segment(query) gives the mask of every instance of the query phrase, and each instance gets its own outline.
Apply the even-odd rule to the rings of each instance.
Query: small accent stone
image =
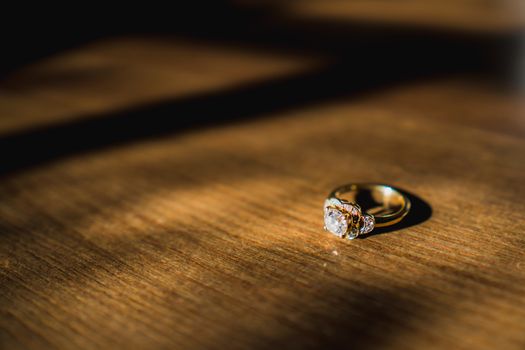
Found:
[[[362,226],[360,230],[361,233],[364,234],[371,232],[374,229],[375,225],[375,220],[373,216],[368,214],[365,214],[363,217],[364,221]]]
[[[325,200],[324,207],[325,211],[330,207],[340,207],[342,203],[341,202],[341,201],[335,198],[330,198]]]
[[[347,234],[347,239],[351,239],[350,240],[357,238],[355,237],[358,237],[359,232],[358,230],[353,228],[353,229],[350,230]]]
[[[346,217],[340,210],[333,208],[327,208],[324,215],[325,229],[339,237],[343,237],[348,229],[348,222]]]

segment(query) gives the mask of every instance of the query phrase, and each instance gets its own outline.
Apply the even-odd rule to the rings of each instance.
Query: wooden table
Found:
[[[2,155],[0,193],[0,348],[104,348],[253,349],[279,348],[420,349],[524,349],[525,340],[525,102],[519,89],[504,87],[491,77],[479,73],[497,63],[481,62],[473,73],[462,60],[420,62],[410,41],[404,43],[405,54],[381,57],[387,67],[347,66],[375,58],[366,54],[352,61],[352,54],[318,46],[307,55],[299,49],[196,39],[123,36],[96,41],[44,59],[9,75],[0,88],[0,142]],[[340,183],[372,181],[399,186],[412,194],[416,204],[409,220],[391,230],[353,241],[340,240],[322,230],[322,204],[327,193]],[[496,40],[470,33],[458,43],[452,34],[432,42],[439,49],[456,48],[467,57],[473,41],[478,54],[492,52]]]

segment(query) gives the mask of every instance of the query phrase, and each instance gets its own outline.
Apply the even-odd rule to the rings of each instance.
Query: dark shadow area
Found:
[[[218,33],[229,31],[241,25],[248,25],[258,17],[257,12],[247,10],[232,1],[195,0],[190,2],[180,2],[166,6],[141,5],[126,4],[125,6],[106,3],[102,6],[96,3],[71,6],[64,5],[54,7],[48,3],[42,6],[34,5],[29,12],[26,6],[6,5],[3,9],[4,16],[1,25],[0,40],[2,51],[0,62],[0,77],[22,66],[62,51],[104,38],[115,36],[142,34],[169,34],[201,32]]]
[[[367,237],[396,231],[420,224],[430,219],[432,215],[432,208],[429,203],[424,200],[416,195],[405,190],[401,190],[397,189],[401,192],[408,197],[411,203],[411,208],[409,212],[405,217],[405,218],[398,223],[391,226],[375,228],[370,234],[363,236],[357,237],[365,239]]]
[[[90,32],[79,23],[72,25],[73,32],[92,33],[76,37],[76,44],[110,35],[143,33],[175,36],[190,39],[206,40],[211,43],[264,48],[275,51],[291,51],[326,57],[331,63],[320,69],[293,76],[256,82],[248,85],[172,100],[163,101],[145,106],[131,106],[126,110],[105,114],[81,116],[72,121],[23,131],[0,137],[1,176],[82,152],[94,151],[124,143],[175,134],[190,128],[205,127],[268,115],[273,112],[302,107],[337,99],[350,98],[363,93],[411,81],[456,74],[472,74],[482,76],[500,76],[499,71],[507,65],[508,51],[514,48],[515,36],[455,35],[451,33],[425,31],[415,28],[396,28],[366,24],[313,22],[276,18],[266,11],[247,10],[223,5],[212,5],[214,16],[206,15],[195,22],[188,19],[197,7],[184,5],[176,16],[182,20],[163,21],[162,14],[155,25],[145,30],[145,23],[128,21],[115,32],[109,22],[102,21],[96,32]],[[53,45],[50,53],[70,46],[73,39]],[[26,62],[21,52],[16,61],[16,47],[12,59],[21,64]],[[27,57],[41,57],[45,50],[35,51]],[[7,64],[3,70],[8,71],[15,67]],[[48,35],[46,29],[35,36]],[[208,19],[208,24],[201,26],[196,25]]]
[[[0,76],[43,57],[102,38],[133,35],[174,36],[246,47],[258,47],[266,49],[328,55],[338,58],[369,57],[374,53],[381,53],[381,62],[395,68],[396,58],[400,52],[406,58],[409,51],[416,56],[422,54],[434,64],[444,60],[471,67],[490,69],[497,61],[497,71],[501,74],[501,68],[509,67],[509,60],[516,57],[513,53],[518,49],[523,33],[514,31],[492,32],[471,32],[449,29],[436,29],[399,23],[394,25],[364,20],[324,20],[320,18],[303,18],[282,12],[279,3],[263,2],[255,5],[249,2],[197,0],[176,4],[176,9],[151,6],[112,6],[107,4],[102,8],[96,6],[68,9],[61,6],[58,12],[49,7],[28,13],[27,8],[5,10],[6,15],[2,24],[5,30],[0,34],[3,55],[0,61]]]
[[[214,126],[246,119],[252,119],[275,112],[295,108],[301,108],[321,102],[353,97],[371,90],[417,77],[421,70],[411,64],[392,70],[384,66],[379,66],[371,73],[359,68],[355,69],[344,64],[335,64],[319,70],[279,79],[269,80],[195,96],[182,98],[100,115],[88,115],[71,121],[45,127],[31,129],[0,137],[0,156],[3,161],[0,167],[0,176],[79,153],[98,150],[124,143],[176,134],[189,128]],[[437,70],[430,70],[427,75],[438,75]]]

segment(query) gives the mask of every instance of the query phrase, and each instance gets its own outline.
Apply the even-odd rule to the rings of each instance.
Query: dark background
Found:
[[[398,83],[465,74],[512,91],[521,86],[520,64],[523,58],[522,27],[513,21],[507,26],[491,25],[492,16],[510,13],[503,5],[481,1],[472,5],[473,13],[481,12],[480,20],[473,27],[464,24],[470,22],[468,12],[453,25],[442,25],[443,18],[428,16],[419,21],[390,21],[375,18],[308,16],[290,14],[280,2],[236,1],[192,1],[164,7],[132,5],[123,6],[86,4],[72,7],[32,7],[30,13],[25,9],[6,10],[4,14],[0,76],[9,83],[10,73],[34,62],[89,43],[115,37],[173,38],[241,48],[257,48],[272,53],[293,53],[327,60],[330,64],[309,73],[246,87],[238,91],[199,97],[180,103],[168,103],[99,118],[29,130],[4,136],[0,140],[4,174],[70,154],[148,137],[154,137],[185,129],[256,117],[270,111],[299,106],[329,99],[342,98]],[[186,118],[169,118],[173,113],[184,114]],[[149,110],[149,123],[144,123],[144,112]],[[379,1],[372,7],[381,10],[383,3]],[[451,8],[446,14],[455,14],[454,7],[448,4]],[[418,18],[417,11],[407,19]],[[97,133],[96,140],[90,136]]]

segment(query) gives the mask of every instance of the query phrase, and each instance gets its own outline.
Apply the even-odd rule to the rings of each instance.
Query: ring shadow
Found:
[[[376,228],[369,234],[362,236],[357,237],[363,239],[373,236],[392,232],[400,230],[420,224],[430,219],[432,215],[433,210],[429,203],[424,200],[420,197],[410,192],[397,188],[396,189],[404,195],[410,200],[411,204],[411,208],[406,216],[399,222],[393,225],[385,227],[380,227]]]

